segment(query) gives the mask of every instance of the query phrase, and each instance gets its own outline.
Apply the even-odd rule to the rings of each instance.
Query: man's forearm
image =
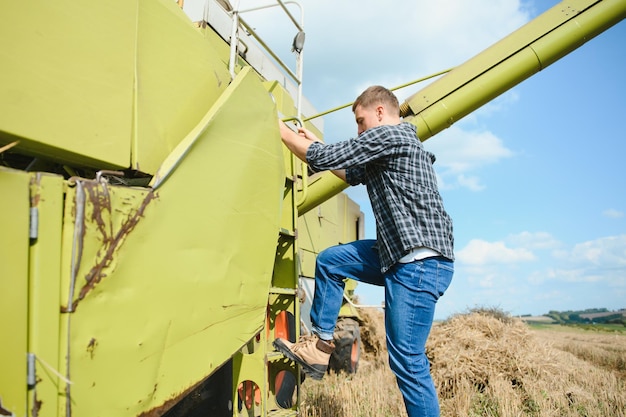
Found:
[[[296,133],[284,124],[284,122],[280,121],[279,125],[282,141],[293,154],[307,164],[306,156],[308,149],[313,142],[318,140],[316,136],[306,129],[300,129],[301,134]],[[332,170],[332,173],[344,181],[346,181],[346,175],[345,170]]]
[[[283,141],[289,150],[297,157],[304,162],[306,162],[306,154],[308,149],[312,142],[308,139],[305,138],[290,130],[288,131],[290,132],[282,136]]]
[[[281,138],[283,142],[291,152],[295,154],[298,158],[305,162],[306,162],[306,155],[308,148],[312,142],[308,139],[292,130],[283,122],[279,120],[279,126],[280,130]]]

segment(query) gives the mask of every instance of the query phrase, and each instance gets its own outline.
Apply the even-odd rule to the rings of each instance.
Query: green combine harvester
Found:
[[[295,70],[284,64],[247,23],[248,16],[225,0],[206,0],[203,19],[194,23],[174,0],[125,0],[58,2],[35,0],[27,2],[3,2],[0,6],[0,231],[1,354],[0,416],[28,417],[155,416],[298,416],[302,376],[298,367],[271,348],[275,337],[296,338],[307,330],[307,306],[311,299],[315,257],[323,248],[363,237],[363,217],[359,207],[342,192],[347,186],[330,173],[313,175],[284,148],[279,138],[278,119],[295,120],[322,136],[322,122],[313,106],[302,96],[302,12],[297,2],[279,0],[266,6],[281,8],[294,31]],[[625,0],[566,0],[414,95],[401,105],[404,119],[416,125],[424,141],[626,17]],[[332,362],[334,370],[357,371],[359,350],[358,313],[350,300],[354,287],[349,287],[338,327],[339,348]]]

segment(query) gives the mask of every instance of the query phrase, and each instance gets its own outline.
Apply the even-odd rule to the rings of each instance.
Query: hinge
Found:
[[[31,207],[30,210],[30,217],[29,238],[33,240],[34,240],[38,238],[38,208],[36,207]]]
[[[35,388],[36,382],[36,371],[35,367],[36,363],[36,357],[34,353],[27,353],[27,384],[29,389]]]

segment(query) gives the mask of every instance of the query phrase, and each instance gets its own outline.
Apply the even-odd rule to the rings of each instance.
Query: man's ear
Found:
[[[385,113],[385,109],[383,105],[378,105],[376,108],[376,115],[378,119],[379,123],[384,117]]]

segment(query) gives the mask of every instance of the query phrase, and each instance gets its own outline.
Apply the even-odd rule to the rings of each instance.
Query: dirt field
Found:
[[[547,326],[534,330],[524,323],[496,310],[484,310],[454,317],[433,327],[427,348],[432,374],[438,389],[443,417],[462,416],[519,416],[626,417],[626,333],[614,334],[575,330],[558,326]],[[303,400],[304,415],[312,417],[377,417],[406,416],[394,378],[387,366],[381,313],[374,310],[366,313],[366,322],[363,327],[365,354],[359,370],[355,375],[328,375],[321,381],[306,380],[303,385]]]

